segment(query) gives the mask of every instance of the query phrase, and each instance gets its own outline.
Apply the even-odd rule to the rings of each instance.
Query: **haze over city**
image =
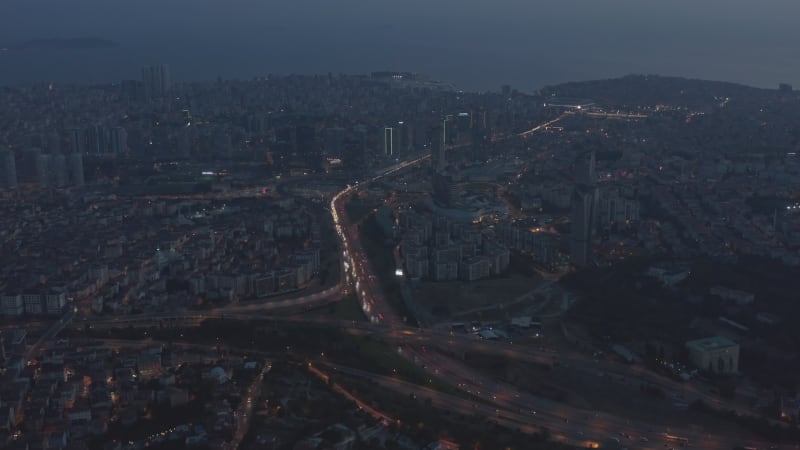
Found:
[[[568,0],[563,2],[446,0],[391,2],[356,0],[141,0],[5,0],[0,5],[0,446],[13,450],[631,450],[787,450],[800,448],[800,94],[800,5],[796,1]]]
[[[506,82],[526,92],[560,82],[614,77],[636,72],[738,82],[767,88],[781,82],[800,84],[800,29],[796,25],[800,4],[791,0],[746,1],[742,0],[671,1],[609,0],[528,1],[522,0],[481,1],[477,0],[403,1],[322,0],[272,1],[238,0],[107,1],[93,0],[11,0],[0,3],[0,46],[18,44],[33,39],[95,37],[119,43],[119,48],[59,51],[36,50],[0,52],[0,84],[17,83],[28,80],[57,81],[116,81],[145,64],[169,60],[175,80],[209,79],[218,76],[246,79],[269,73],[356,73],[377,70],[401,70],[424,73],[453,83],[461,89],[493,89]]]

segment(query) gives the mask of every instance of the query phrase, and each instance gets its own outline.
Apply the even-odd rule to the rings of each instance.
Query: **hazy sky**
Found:
[[[533,0],[15,0],[1,0],[0,5],[0,45],[8,45],[32,39],[94,36],[117,41],[121,47],[110,50],[0,52],[0,83],[40,80],[110,81],[137,77],[141,64],[169,62],[175,79],[244,78],[270,73],[366,72],[387,69],[426,73],[471,89],[493,89],[506,82],[526,91],[556,82],[618,76],[630,73],[654,73],[724,80],[771,87],[785,81],[800,86],[800,0],[560,0],[549,2]]]

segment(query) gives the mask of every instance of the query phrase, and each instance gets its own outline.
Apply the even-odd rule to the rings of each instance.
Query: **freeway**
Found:
[[[339,239],[341,244],[343,265],[347,279],[354,283],[357,297],[366,316],[373,323],[383,323],[393,326],[402,326],[403,322],[391,309],[387,304],[382,292],[377,287],[374,272],[359,239],[357,227],[348,219],[346,212],[346,203],[352,194],[372,183],[394,174],[405,169],[415,166],[430,158],[429,154],[421,157],[394,165],[367,180],[348,186],[333,197],[330,204],[330,209]]]
[[[306,296],[273,301],[241,303],[229,305],[204,311],[196,311],[182,310],[171,312],[159,312],[106,317],[100,316],[83,317],[74,321],[76,326],[82,326],[86,324],[96,327],[109,327],[127,325],[142,325],[147,326],[160,321],[179,320],[183,323],[199,323],[207,319],[215,319],[234,318],[244,320],[264,318],[263,314],[296,309],[300,310],[315,307],[331,301],[339,301],[344,284],[341,282],[329,288]]]
[[[504,356],[510,360],[548,366],[559,364],[577,372],[582,372],[598,379],[597,386],[612,383],[629,384],[633,390],[642,383],[660,388],[666,393],[681,392],[686,403],[701,399],[707,404],[722,410],[735,410],[730,404],[690,383],[680,382],[652,372],[641,366],[627,365],[612,361],[597,360],[588,355],[577,352],[568,352],[517,345],[510,342],[481,339],[471,334],[451,332],[439,329],[424,330],[384,323],[365,323],[356,321],[321,318],[260,316],[249,312],[209,312],[190,315],[182,314],[156,314],[120,317],[73,324],[80,329],[86,323],[94,329],[101,329],[127,327],[151,327],[161,322],[177,326],[196,326],[208,319],[223,319],[247,321],[256,320],[269,320],[335,327],[352,334],[371,334],[398,345],[425,346],[453,354],[463,354],[470,351]],[[740,414],[753,413],[746,410],[736,410]]]
[[[586,111],[584,115],[595,118],[621,119],[642,119],[650,117],[644,114],[638,113],[620,113],[592,112]]]
[[[335,391],[349,400],[354,402],[359,408],[365,411],[372,416],[387,422],[393,421],[390,417],[374,408],[351,393],[336,383],[333,383],[332,386]],[[326,383],[330,382],[330,376],[319,369],[316,364],[309,362],[307,367],[311,373],[316,375]]]
[[[540,431],[541,427],[528,423],[527,418],[513,412],[505,411],[501,414],[498,409],[488,403],[475,401],[455,395],[446,393],[430,388],[422,386],[393,377],[379,375],[374,373],[348,367],[326,364],[333,372],[369,380],[384,388],[394,391],[402,395],[414,394],[418,399],[430,399],[433,406],[450,411],[457,412],[467,415],[480,415],[513,429],[519,428],[526,433],[532,433]],[[321,365],[317,361],[316,365]]]
[[[230,305],[212,310],[221,313],[243,313],[247,312],[254,313],[267,313],[285,309],[316,306],[325,302],[330,301],[338,300],[344,283],[341,281],[334,286],[318,292],[299,297],[273,301],[260,301],[250,302],[243,304]]]
[[[693,445],[705,449],[722,449],[731,448],[743,442],[753,443],[750,437],[738,431],[732,431],[723,436],[715,436],[692,429],[671,429],[603,413],[595,412],[573,407],[551,400],[532,395],[518,389],[511,385],[487,377],[452,359],[439,357],[429,352],[418,352],[408,349],[403,353],[413,356],[416,362],[470,394],[475,395],[507,411],[523,414],[529,423],[545,427],[560,434],[560,440],[577,446],[588,438],[594,441],[602,442],[614,438],[636,442],[636,448],[650,448],[645,442],[657,443],[665,432],[688,438]]]
[[[655,373],[640,365],[631,365],[613,361],[598,359],[583,353],[516,345],[510,341],[484,340],[474,335],[462,333],[451,333],[441,330],[423,330],[410,329],[393,332],[389,330],[381,330],[373,326],[371,330],[387,339],[406,345],[424,346],[440,349],[446,353],[463,355],[467,351],[504,356],[512,361],[526,362],[546,366],[560,365],[574,372],[582,373],[596,379],[595,383],[597,387],[627,385],[633,393],[638,392],[637,387],[643,384],[659,388],[667,395],[680,394],[682,402],[689,403],[699,400],[720,411],[732,411],[741,415],[758,416],[758,412],[746,406],[737,405],[721,398],[695,383],[679,381],[660,374]]]
[[[560,121],[565,118],[569,114],[565,113],[556,118],[538,125],[526,131],[519,133],[518,136],[523,137],[527,137]]]
[[[527,393],[511,385],[489,378],[465,365],[431,350],[437,347],[455,353],[472,350],[505,355],[511,359],[547,364],[551,364],[555,357],[570,361],[575,370],[593,370],[595,362],[587,362],[579,358],[541,350],[535,350],[498,342],[481,340],[467,334],[455,335],[415,330],[408,328],[398,329],[379,324],[354,323],[350,321],[294,319],[280,318],[284,320],[339,326],[355,334],[369,333],[381,336],[402,346],[402,353],[432,375],[470,395],[479,397],[486,403],[491,403],[502,412],[501,416],[513,419],[508,423],[502,423],[517,428],[546,426],[557,439],[577,446],[588,439],[599,442],[618,436],[628,440],[645,438],[650,442],[662,442],[661,435],[667,433],[688,438],[693,445],[701,448],[718,449],[731,448],[743,442],[767,449],[767,444],[751,438],[738,431],[730,432],[722,436],[715,436],[693,428],[668,428],[664,426],[640,422],[611,414],[578,408]],[[453,410],[466,414],[474,414],[474,406],[462,404],[460,409]],[[247,315],[229,317],[236,320],[265,319]],[[614,377],[610,373],[598,381],[598,388]],[[104,345],[112,347],[125,341],[103,340]],[[434,403],[449,409],[458,406],[452,402],[448,404]],[[638,442],[636,448],[648,448],[644,442]],[[408,390],[410,384],[404,383],[399,391]],[[242,349],[247,352],[256,353],[257,349]],[[420,352],[415,348],[429,348]],[[401,381],[392,381],[397,387]],[[419,396],[428,392],[417,392]]]
[[[225,444],[224,448],[234,450],[238,449],[240,445],[250,428],[254,401],[260,398],[264,377],[271,369],[271,364],[266,362],[259,374],[253,381],[248,388],[245,397],[245,401],[241,403],[235,415],[237,420],[234,435],[232,440]]]
[[[435,346],[451,352],[480,351],[503,355],[512,359],[550,365],[557,362],[578,370],[602,371],[612,377],[623,377],[639,382],[644,380],[668,390],[674,389],[674,382],[637,367],[624,367],[612,363],[592,360],[584,355],[556,353],[498,342],[482,341],[470,335],[453,335],[408,328],[389,306],[376,282],[374,272],[361,244],[356,227],[347,218],[345,204],[349,197],[369,184],[425,161],[428,155],[393,166],[369,179],[343,189],[331,199],[331,212],[341,245],[343,269],[346,273],[342,280],[355,285],[358,298],[370,325],[361,325],[346,321],[317,320],[328,325],[338,325],[354,333],[375,333],[390,341],[399,343],[420,361],[431,374],[442,375],[446,381],[469,393],[480,392],[495,404],[495,416],[502,416],[503,424],[516,423],[531,427],[545,425],[560,439],[579,444],[589,434],[597,441],[610,440],[615,432],[624,439],[645,438],[649,441],[630,442],[628,447],[647,448],[647,442],[663,443],[663,439],[659,439],[660,427],[608,414],[578,409],[520,392],[513,386],[490,380],[449,358],[434,352],[420,355],[408,346]],[[113,326],[142,323],[152,325],[154,321],[175,319],[191,324],[211,318],[227,318],[240,320],[265,319],[253,315],[283,308],[312,305],[337,294],[342,285],[337,285],[334,292],[261,304],[237,305],[206,313],[149,314],[140,316],[89,322],[92,326]],[[712,449],[746,444],[766,448],[766,443],[751,440],[743,436],[714,436],[691,429],[667,431],[690,439],[693,444]],[[464,404],[462,400],[446,399],[441,401],[445,407],[466,413],[478,407]],[[564,117],[562,116],[519,134],[524,137],[543,129]],[[718,401],[701,392],[694,393],[713,404]],[[393,385],[408,389],[409,385],[394,381]]]
[[[198,326],[207,320],[265,321],[336,327],[353,334],[361,335],[368,334],[380,334],[386,332],[382,327],[378,328],[360,321],[319,318],[292,317],[255,315],[250,313],[217,313],[176,314],[172,313],[166,314],[128,316],[119,318],[112,317],[100,320],[73,323],[73,329],[80,331],[86,326],[94,330],[103,330],[125,328],[149,328],[162,326],[174,328]]]
[[[472,350],[489,350],[515,359],[550,364],[556,361],[579,370],[604,371],[623,378],[670,386],[669,381],[642,368],[622,368],[597,361],[588,362],[585,356],[555,354],[526,349],[520,350],[474,340],[465,344],[464,339],[428,333],[423,339],[422,334],[404,328],[403,323],[392,310],[381,291],[376,285],[374,272],[361,244],[357,229],[347,217],[345,205],[349,197],[370,183],[422,162],[427,158],[423,157],[402,163],[363,182],[349,186],[332,197],[330,208],[343,253],[343,263],[348,279],[353,281],[363,310],[372,324],[388,325],[385,337],[400,340],[403,344],[412,340],[432,342],[444,348],[460,347]],[[494,401],[502,404],[506,410],[505,414],[516,414],[536,405],[536,409],[554,430],[560,430],[564,439],[577,444],[589,432],[599,440],[620,444],[620,440],[630,440],[628,447],[653,448],[659,441],[658,426],[607,414],[592,416],[591,412],[570,407],[517,391],[514,387],[485,379],[447,357],[430,354],[424,357],[427,362],[424,366],[429,372],[444,375],[445,380],[469,392],[486,391],[487,385]],[[716,436],[689,429],[667,432],[689,438],[703,448],[714,449],[731,448],[746,443],[764,448],[768,445],[739,434],[738,430],[722,436]],[[568,114],[563,114],[517,135],[527,137],[565,118]],[[568,424],[572,420],[573,425],[566,431],[561,423]],[[708,400],[707,396],[695,391],[699,398]],[[639,442],[631,441],[638,436]],[[464,412],[463,405],[458,408]]]
[[[405,347],[403,353],[413,356],[416,362],[440,378],[452,383],[468,395],[478,397],[479,401],[448,394],[392,377],[383,376],[361,370],[331,365],[338,372],[372,380],[382,387],[393,390],[404,395],[411,393],[420,397],[430,398],[434,406],[467,415],[477,414],[503,425],[530,433],[544,428],[548,429],[555,440],[580,447],[597,443],[604,447],[618,440],[629,448],[658,449],[665,445],[667,435],[685,438],[694,447],[706,449],[720,449],[733,448],[744,443],[761,448],[787,448],[760,442],[739,431],[732,431],[722,436],[706,433],[697,428],[677,429],[649,424],[594,411],[583,410],[531,395],[512,386],[490,379],[451,359],[434,357],[428,353],[420,353]]]

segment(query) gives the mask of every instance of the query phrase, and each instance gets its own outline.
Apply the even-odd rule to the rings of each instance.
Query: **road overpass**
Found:
[[[576,370],[596,370],[589,367],[600,367],[609,374],[644,380],[671,390],[672,384],[641,368],[620,366],[604,362],[596,362],[582,355],[560,354],[540,350],[521,348],[506,343],[483,341],[470,335],[454,335],[408,328],[387,303],[384,295],[375,282],[376,278],[370,262],[366,257],[357,232],[347,218],[344,204],[347,198],[370,183],[419,164],[428,159],[428,155],[394,166],[369,179],[347,187],[332,197],[330,208],[343,253],[342,268],[355,286],[359,302],[371,324],[355,324],[351,321],[315,321],[324,325],[339,326],[354,333],[371,333],[404,347],[425,345],[437,347],[451,354],[478,351],[502,355],[512,359],[551,365],[555,363],[567,365]],[[660,426],[630,420],[623,417],[572,408],[523,393],[510,386],[486,379],[451,358],[432,353],[424,357],[426,362],[424,369],[433,375],[438,371],[461,390],[485,392],[488,384],[494,402],[498,411],[502,405],[504,417],[516,422],[524,420],[525,407],[535,406],[538,415],[549,418],[547,424],[567,439],[575,439],[588,431],[598,435],[590,437],[600,441],[606,437],[599,434],[621,433],[637,436],[658,436]],[[227,318],[239,320],[264,320],[253,315],[258,311],[268,312],[268,308],[252,306],[253,309],[216,311],[208,313],[187,313],[128,317],[118,320],[88,322],[95,326],[112,326],[140,323],[145,324],[160,320],[172,320],[187,324],[198,323],[211,318]],[[742,445],[742,437],[713,436],[690,430],[671,430],[674,434],[690,436],[704,448],[714,449]],[[562,119],[564,115],[519,134],[524,138]],[[281,307],[304,307],[303,301],[291,299]],[[766,448],[767,443],[748,440],[747,444]],[[537,426],[536,419],[528,418],[530,426]],[[283,318],[274,320],[293,320]]]
[[[487,409],[482,406],[476,411],[488,418],[502,416],[506,418],[501,424],[526,429],[531,432],[545,425],[562,442],[577,445],[589,439],[600,442],[609,437],[627,435],[637,438],[644,437],[660,447],[663,443],[662,432],[687,437],[697,448],[724,449],[746,442],[750,445],[757,444],[759,448],[767,448],[767,443],[754,440],[743,433],[732,433],[725,436],[714,435],[690,428],[678,429],[641,422],[620,416],[578,408],[526,393],[511,385],[489,378],[452,358],[445,357],[433,349],[438,349],[454,355],[470,352],[481,352],[504,356],[512,360],[548,365],[558,363],[568,365],[574,370],[596,373],[599,369],[606,374],[598,387],[616,377],[624,376],[636,381],[643,379],[666,390],[676,389],[675,382],[663,380],[643,369],[640,375],[632,375],[629,367],[609,362],[595,361],[582,355],[567,355],[544,350],[535,350],[501,342],[481,340],[473,335],[394,327],[385,324],[323,319],[260,317],[249,314],[220,314],[185,316],[159,316],[164,320],[181,320],[183,324],[198,324],[205,320],[216,318],[239,320],[270,320],[337,327],[354,334],[371,334],[395,346],[401,346],[405,355],[430,374],[471,396],[476,396],[493,407]],[[416,392],[418,396],[431,394],[426,388],[398,380],[390,381],[381,378],[381,386],[396,388],[400,392]],[[458,396],[459,400],[449,399],[433,403],[449,409],[459,407],[458,411],[468,414],[475,413],[476,406],[466,405]],[[128,321],[110,320],[100,323],[94,321],[93,326],[126,326],[134,320],[153,327],[155,317],[138,317]],[[425,353],[416,349],[424,346],[429,349]],[[640,443],[635,448],[651,448]],[[257,349],[243,349],[249,352],[257,352]],[[369,378],[378,379],[374,373]],[[703,400],[708,401],[707,393]]]
[[[590,356],[578,352],[568,353],[545,349],[537,349],[502,341],[480,339],[477,335],[451,332],[441,329],[425,329],[382,323],[372,323],[324,318],[260,316],[244,312],[212,312],[192,314],[159,314],[119,317],[83,322],[75,322],[74,327],[81,330],[86,324],[96,330],[131,327],[135,328],[163,326],[170,327],[190,327],[200,325],[204,320],[223,319],[243,321],[269,321],[329,327],[333,327],[354,335],[371,335],[393,346],[429,347],[462,359],[466,353],[471,352],[503,356],[509,360],[535,364],[547,367],[558,365],[595,377],[602,372],[597,382],[600,387],[605,383],[622,382],[634,386],[642,384],[657,387],[666,393],[681,392],[686,403],[701,400],[711,406],[724,411],[732,410],[740,414],[753,414],[747,410],[737,410],[729,403],[695,386],[654,373],[639,365],[625,365],[611,361],[596,360]],[[443,361],[448,358],[438,355]]]

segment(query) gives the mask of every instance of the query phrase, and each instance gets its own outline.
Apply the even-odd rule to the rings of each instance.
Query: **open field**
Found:
[[[488,279],[469,282],[456,281],[450,282],[424,282],[415,289],[413,294],[416,302],[427,309],[433,315],[440,319],[446,319],[452,315],[480,308],[487,308],[479,315],[489,316],[508,307],[510,302],[531,291],[541,284],[541,279],[514,274],[506,277]],[[525,302],[533,302],[533,297]]]

